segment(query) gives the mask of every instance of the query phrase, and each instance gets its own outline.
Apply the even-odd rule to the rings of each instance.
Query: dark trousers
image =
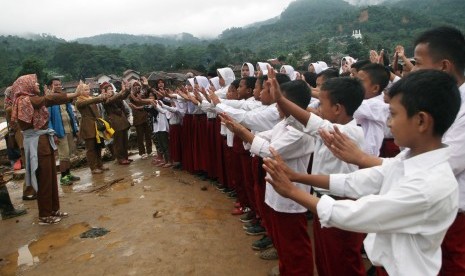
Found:
[[[119,131],[115,131],[114,135],[113,136],[114,139],[113,144],[115,156],[118,161],[127,160],[128,158],[128,130],[121,130]]]
[[[169,139],[168,132],[166,131],[160,131],[155,133],[156,138],[158,141],[159,146],[157,150],[157,151],[161,153],[163,157],[165,162],[170,162],[171,160],[169,150]]]
[[[57,174],[54,152],[51,146],[47,135],[42,135],[39,137],[38,152],[38,168],[36,172],[36,175],[38,183],[37,200],[39,212],[39,217],[44,217],[51,216],[52,212],[60,210],[58,191]]]
[[[91,170],[99,169],[103,167],[103,165],[101,157],[101,149],[99,145],[97,145],[96,140],[95,138],[88,138],[90,139],[85,139],[86,156],[88,164]]]
[[[146,154],[144,153],[151,154],[152,152],[152,148],[151,131],[148,122],[145,122],[141,124],[136,126],[135,125],[136,130],[137,140],[139,155],[141,155]],[[144,143],[144,139],[145,141],[145,146]]]
[[[443,276],[456,275],[465,275],[465,213],[458,213],[457,217],[446,233],[445,237],[441,246],[442,252],[442,266],[439,275]]]

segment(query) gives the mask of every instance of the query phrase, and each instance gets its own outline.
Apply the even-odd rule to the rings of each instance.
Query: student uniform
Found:
[[[278,252],[279,260],[280,275],[313,275],[313,260],[311,242],[307,232],[307,220],[305,214],[306,208],[289,199],[283,197],[278,194],[269,183],[266,184],[265,207],[269,211],[264,213],[268,216],[267,230],[271,235],[274,245]],[[313,138],[306,134],[289,125],[288,121],[284,119],[270,130],[262,132],[256,134],[251,146],[251,152],[262,157],[267,157],[272,156],[268,148],[272,147],[281,155],[288,166],[295,171],[303,173],[306,172],[311,153],[313,150],[314,142]],[[310,192],[311,187],[303,184],[295,183],[293,184],[303,190]]]
[[[361,105],[359,107],[355,112],[353,116],[363,129],[365,134],[365,143],[362,149],[368,154],[376,156],[379,156],[379,152],[384,138],[384,130],[386,125],[387,119],[387,113],[388,105],[384,102],[382,94],[375,97],[368,99],[363,100]]]
[[[319,275],[357,275],[364,276],[366,274],[361,254],[365,234],[347,231],[337,228],[322,228],[317,215],[315,215],[313,221],[313,225],[315,256],[315,262],[317,269]],[[358,166],[344,162],[337,158],[332,153],[326,146],[318,134],[319,129],[323,129],[332,130],[334,125],[337,125],[340,130],[347,135],[359,145],[363,145],[364,135],[362,128],[357,125],[354,119],[345,125],[335,124],[323,119],[313,113],[303,131],[315,138],[315,148],[311,174],[321,175],[325,175],[337,173],[350,173],[358,170]],[[318,188],[314,188],[315,193],[318,197],[329,194],[328,190]],[[343,199],[337,197],[331,196],[336,199]],[[291,116],[288,120],[294,120]]]
[[[181,163],[181,130],[182,132],[181,126],[182,118],[184,110],[176,107],[173,107],[162,104],[161,108],[169,112],[166,113],[169,123],[169,150],[172,163]]]
[[[457,182],[448,163],[449,149],[445,147],[415,156],[410,158],[410,150],[405,150],[393,159],[385,159],[381,166],[361,170],[348,174],[334,174],[330,175],[329,185],[331,194],[357,199],[336,201],[328,196],[322,196],[317,206],[317,210],[321,225],[325,227],[336,227],[352,231],[369,233],[364,242],[365,251],[372,263],[377,266],[383,266],[389,275],[437,275],[441,266],[441,251],[440,247],[447,230],[456,217],[458,206],[458,196]]]
[[[465,83],[459,87],[462,101],[460,109],[456,118],[453,124],[445,134],[442,141],[450,147],[449,159],[449,163],[454,173],[459,185],[459,209],[457,214],[453,223],[447,232],[442,245],[442,267],[439,275],[465,275],[465,152],[464,148],[465,140]]]

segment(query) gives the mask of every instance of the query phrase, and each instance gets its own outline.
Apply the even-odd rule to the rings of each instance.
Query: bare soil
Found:
[[[73,172],[82,179],[72,186],[60,187],[60,201],[62,211],[70,212],[70,216],[57,225],[42,226],[37,224],[38,211],[36,201],[22,201],[22,182],[9,182],[7,186],[15,206],[27,209],[29,214],[0,222],[0,275],[265,275],[278,261],[262,261],[258,256],[258,252],[251,249],[251,243],[261,237],[246,236],[239,218],[229,214],[234,203],[210,184],[184,172],[152,167],[149,160],[136,159],[130,166],[123,166],[107,163],[111,170],[101,175],[91,175],[89,168],[82,168]],[[110,231],[106,236],[90,239],[82,239],[78,236],[92,227],[103,227]]]

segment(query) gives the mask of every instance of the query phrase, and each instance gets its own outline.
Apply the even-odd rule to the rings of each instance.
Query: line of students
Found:
[[[303,214],[308,207],[317,214],[314,221],[316,267],[320,275],[365,275],[360,252],[364,238],[363,232],[382,232],[385,224],[387,234],[369,234],[365,240],[365,249],[375,265],[382,266],[378,273],[432,275],[440,270],[439,245],[457,210],[455,182],[442,158],[431,160],[435,166],[427,166],[432,170],[425,176],[440,177],[447,183],[441,199],[431,197],[429,201],[412,200],[410,217],[403,220],[398,211],[384,214],[382,209],[398,210],[402,203],[391,198],[384,203],[385,194],[396,187],[391,185],[393,181],[405,181],[404,189],[412,188],[409,179],[398,178],[390,174],[413,161],[422,164],[424,155],[448,156],[439,144],[419,152],[413,152],[415,145],[430,135],[435,142],[446,131],[432,132],[438,120],[455,118],[458,92],[450,87],[450,78],[435,71],[416,73],[395,85],[399,78],[393,78],[383,65],[369,63],[356,70],[359,81],[347,78],[326,79],[319,89],[313,89],[311,94],[319,97],[317,116],[304,110],[310,102],[296,96],[310,95],[307,85],[299,87],[302,81],[289,81],[289,76],[275,73],[272,68],[259,63],[257,67],[261,75],[257,80],[245,73],[238,83],[232,81],[230,68],[218,69],[220,88],[199,87],[195,77],[185,91],[178,91],[177,95],[164,95],[175,99],[176,106],[184,102],[187,106],[182,126],[182,167],[192,173],[206,172],[209,177],[217,180],[239,199],[232,214],[240,214],[249,209],[259,219],[277,250],[280,262],[279,268],[281,275],[304,275],[313,273],[310,242],[306,233],[306,223]],[[282,167],[291,168],[305,174],[311,152],[315,152],[310,173],[317,174],[353,173],[354,177],[359,176],[358,167],[343,159],[342,149],[335,150],[320,134],[322,129],[344,133],[355,141],[356,147],[365,149],[366,154],[379,155],[387,125],[393,127],[394,116],[405,109],[409,110],[408,119],[418,113],[428,113],[428,123],[425,127],[424,118],[410,130],[402,123],[395,125],[402,130],[392,134],[399,145],[408,149],[395,159],[398,163],[386,169],[384,181],[371,177],[363,180],[375,186],[359,190],[348,180],[336,182],[355,191],[334,190],[326,183],[301,176],[290,179],[314,186],[313,194],[329,203],[321,205],[321,211],[316,208],[317,200],[306,201],[298,197],[295,188],[290,188],[283,179]],[[426,235],[416,228],[407,237],[411,246],[401,245],[406,255],[400,259],[391,251],[399,247],[397,231],[405,231],[395,225],[400,221],[402,225],[418,225],[419,214],[430,217],[438,228]],[[418,102],[416,94],[434,82],[442,83],[433,96],[438,110],[447,106],[448,116],[437,117],[433,107]],[[450,73],[462,69],[464,65],[454,65],[458,59],[446,57],[447,63],[441,59],[442,69],[457,77],[460,86],[463,82],[463,75]],[[262,157],[283,155],[281,163],[267,160],[269,174],[266,185],[262,180],[264,173],[259,166]],[[362,202],[368,194],[380,199],[371,205],[365,203],[363,211],[367,213],[364,217],[355,210],[347,209]],[[215,114],[220,114],[222,122],[217,118],[210,129],[203,127],[201,110],[208,114],[208,119],[215,120]],[[390,83],[394,103],[389,110],[382,93]],[[419,131],[418,141],[408,138],[408,146],[396,138],[415,130]],[[339,204],[345,207],[338,209],[342,221],[331,223],[331,212]],[[379,218],[370,215],[365,207],[380,206]],[[298,187],[310,196],[309,187],[296,183],[291,187]],[[283,102],[291,102],[300,107],[297,113]],[[276,99],[279,85],[286,101]],[[299,204],[279,196],[276,191],[296,200]],[[405,192],[405,196],[422,197],[413,191]],[[430,185],[429,177],[422,177],[422,185]],[[460,35],[455,46],[463,50]],[[420,239],[432,239],[426,248]],[[452,270],[457,269],[445,260],[444,264]],[[277,154],[270,152],[269,145],[276,148]],[[403,101],[411,92],[413,96],[408,97],[412,102]],[[176,112],[183,114],[182,108],[176,108]],[[348,220],[343,214],[352,212]],[[418,252],[409,248],[419,246]],[[442,28],[431,32],[445,32]],[[243,68],[250,71],[247,62]],[[431,225],[425,222],[424,230]],[[336,203],[327,199],[331,196]],[[206,145],[200,141],[210,141]],[[288,80],[279,83],[284,77]],[[387,124],[389,115],[391,123]],[[414,258],[417,253],[419,260]]]

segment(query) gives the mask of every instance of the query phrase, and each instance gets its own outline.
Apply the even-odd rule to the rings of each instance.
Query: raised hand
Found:
[[[405,57],[405,51],[403,46],[399,45],[397,45],[395,49],[396,54],[397,52],[398,57],[402,59],[403,58]]]
[[[323,140],[328,149],[339,159],[348,163],[355,163],[365,155],[363,151],[359,147],[352,139],[345,134],[341,132],[337,126],[334,126],[334,131],[330,132],[320,129],[319,132],[320,136]]]
[[[296,188],[281,167],[277,161],[273,159],[269,158],[264,158],[263,168],[267,171],[268,175],[265,180],[273,186],[274,190],[284,197],[290,197],[292,191]]]
[[[374,50],[370,50],[370,62],[373,63],[378,63],[379,59],[379,54]]]
[[[141,80],[142,85],[146,86],[150,85],[148,83],[148,79],[144,76],[142,76],[140,80]]]

